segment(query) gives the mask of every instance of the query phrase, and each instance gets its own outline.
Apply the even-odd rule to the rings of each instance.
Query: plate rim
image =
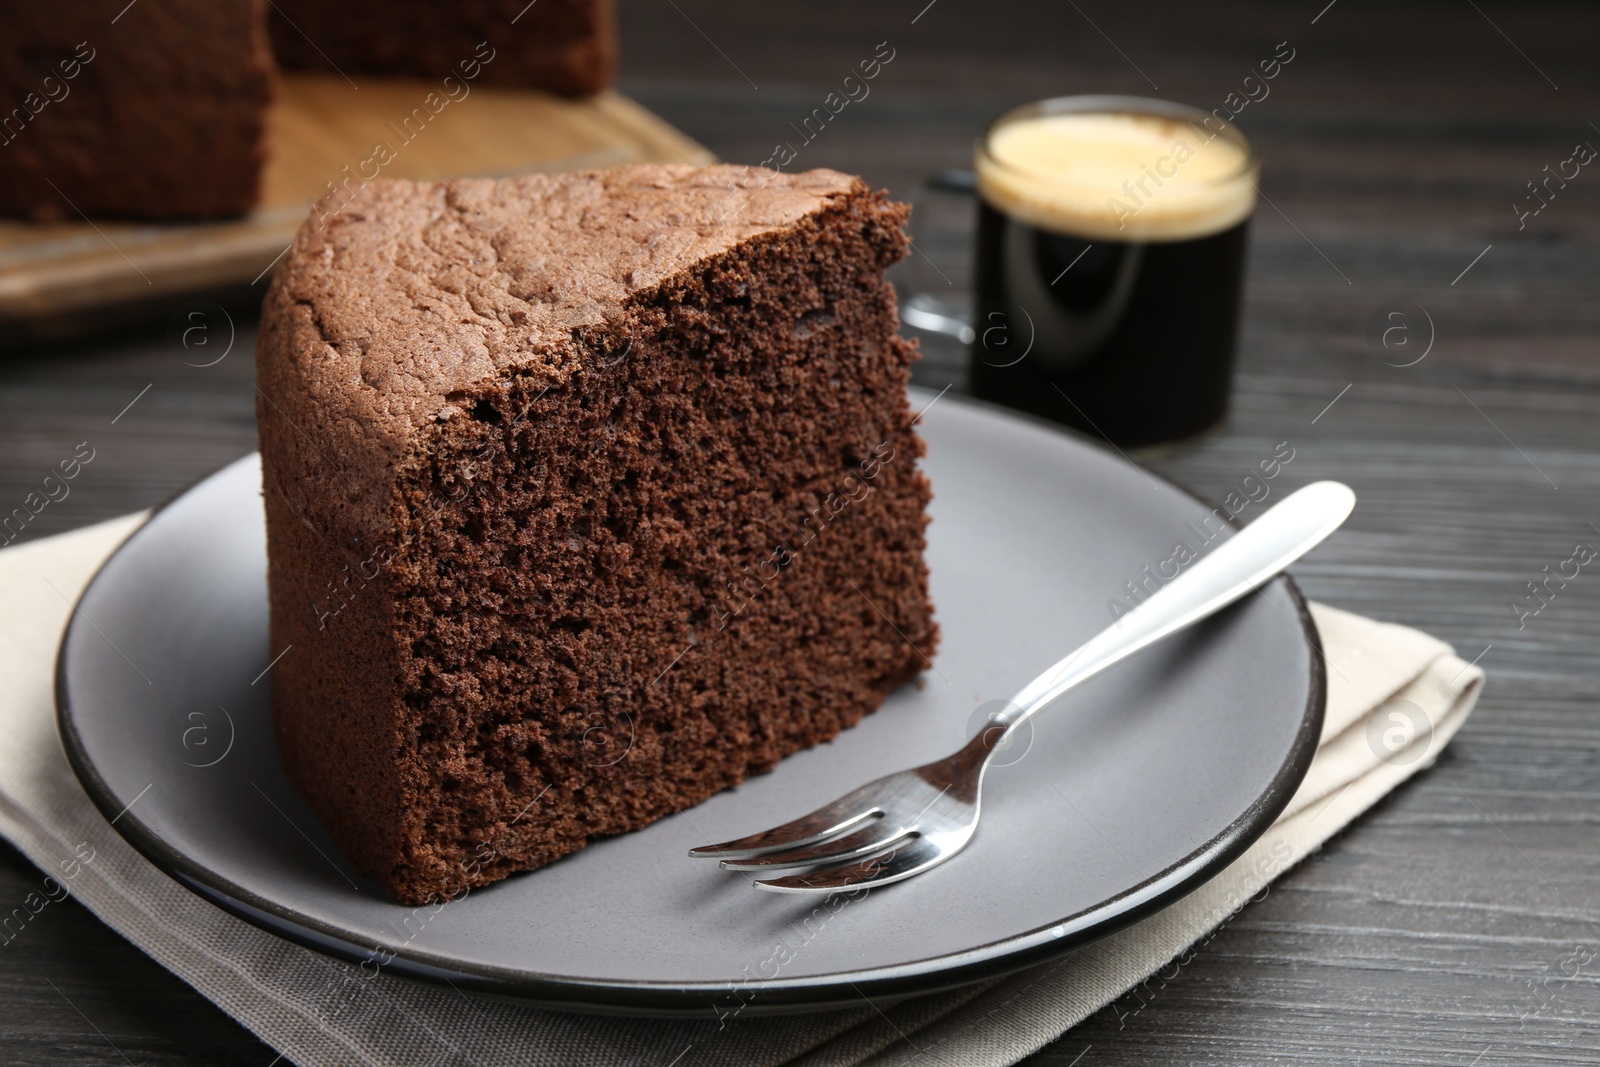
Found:
[[[541,974],[490,963],[464,970],[460,963],[408,944],[379,946],[356,943],[347,932],[254,893],[169,844],[120,800],[95,768],[78,734],[68,690],[68,649],[80,627],[79,607],[127,548],[169,507],[241,464],[260,463],[255,451],[221,466],[160,504],[106,556],[75,602],[57,651],[54,675],[57,732],[69,765],[96,808],[137,852],[185,888],[245,922],[291,942],[365,968],[371,965],[375,949],[391,957],[376,969],[433,983],[448,982],[478,992],[548,1009],[636,1017],[750,1017],[827,1011],[859,1006],[862,1000],[893,1001],[951,990],[1043,964],[1141,921],[1195,891],[1241,855],[1269,829],[1296,792],[1318,750],[1327,697],[1325,658],[1319,631],[1296,581],[1285,572],[1261,588],[1282,583],[1311,652],[1308,699],[1289,752],[1263,793],[1214,837],[1163,870],[1088,909],[1039,928],[942,956],[822,975],[758,980],[749,999],[739,999],[737,981],[612,980]],[[1034,416],[958,393],[957,404],[1049,432],[1112,457],[1113,449],[1095,439]],[[1121,461],[1207,507],[1198,494],[1116,451]],[[732,996],[731,1012],[718,1011]],[[913,386],[911,395],[932,391]]]

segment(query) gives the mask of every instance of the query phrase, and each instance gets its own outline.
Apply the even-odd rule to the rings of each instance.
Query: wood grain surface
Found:
[[[1297,56],[1238,120],[1264,156],[1263,203],[1254,223],[1234,412],[1218,433],[1141,459],[1213,500],[1281,440],[1295,445],[1294,484],[1335,476],[1354,486],[1361,501],[1346,531],[1294,570],[1311,597],[1438,634],[1490,674],[1479,709],[1435,766],[1395,793],[1234,918],[1175,978],[1118,1002],[1028,1061],[1043,1066],[1380,1063],[1491,1067],[1600,1063],[1600,575],[1586,569],[1522,627],[1511,605],[1542,570],[1600,534],[1600,171],[1588,166],[1519,229],[1514,206],[1580,142],[1600,143],[1599,10],[1575,3],[1131,3],[823,2],[746,5],[714,0],[622,3],[624,91],[724,158],[759,163],[782,140],[799,147],[798,163],[850,170],[917,202],[917,255],[897,272],[902,285],[958,299],[968,282],[971,205],[918,191],[928,173],[967,165],[974,135],[999,110],[1040,96],[1089,91],[1154,95],[1214,107],[1285,39]],[[20,500],[80,440],[99,450],[66,500],[49,506],[27,530],[37,536],[156,503],[254,446],[249,324],[238,321],[234,350],[213,366],[228,324],[203,317],[202,333],[156,332],[76,349],[27,352],[0,362],[0,499]],[[276,1055],[70,902],[52,906],[0,952],[0,1061],[46,1064],[272,1063]],[[808,144],[793,129],[883,40],[896,50],[866,99],[845,108]],[[961,352],[930,338],[918,378],[936,386],[963,381]],[[0,902],[21,900],[39,874],[10,852],[0,862]],[[172,301],[176,324],[197,309]]]
[[[274,264],[306,216],[308,206],[332,187],[356,187],[372,175],[420,180],[590,168],[640,161],[709,162],[709,153],[636,104],[614,91],[578,101],[541,93],[490,89],[455,80],[448,96],[433,82],[364,78],[359,86],[338,75],[285,75],[268,118],[268,151],[259,210],[237,221],[162,224],[79,219],[48,225],[0,219],[0,329],[75,336],[99,314],[124,312],[129,304],[145,307],[203,289],[248,285]]]

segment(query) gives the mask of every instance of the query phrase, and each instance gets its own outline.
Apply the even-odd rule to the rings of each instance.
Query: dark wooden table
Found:
[[[1164,474],[1215,500],[1279,440],[1295,445],[1294,479],[1342,478],[1362,499],[1349,528],[1296,572],[1311,597],[1434,632],[1490,672],[1481,706],[1436,766],[1386,800],[1241,913],[1171,983],[1094,1018],[1030,1061],[1042,1064],[1593,1064],[1600,1058],[1600,574],[1586,569],[1535,617],[1517,618],[1526,583],[1600,537],[1600,166],[1585,167],[1521,225],[1514,205],[1536,206],[1526,185],[1600,138],[1600,12],[1591,6],[1505,2],[1244,4],[979,3],[969,0],[753,5],[705,0],[623,2],[624,89],[729,160],[761,162],[880,41],[895,50],[867,99],[850,105],[801,151],[800,163],[853,170],[907,198],[931,171],[967,165],[973,136],[996,111],[1036,97],[1079,92],[1143,93],[1215,107],[1286,40],[1296,57],[1238,119],[1265,157],[1264,203],[1255,217],[1235,410],[1221,433],[1144,459]],[[188,350],[161,331],[0,360],[0,500],[19,500],[81,440],[97,450],[70,493],[27,527],[37,537],[157,503],[254,446],[250,324],[240,320],[233,352],[211,367],[224,338]],[[0,952],[0,1061],[36,1063],[272,1063],[275,1054],[77,906],[54,905]],[[970,206],[920,196],[919,257],[900,281],[958,297],[969,278]],[[918,376],[934,385],[963,382],[961,352],[934,338]],[[20,901],[38,880],[27,861],[0,848],[0,901]]]

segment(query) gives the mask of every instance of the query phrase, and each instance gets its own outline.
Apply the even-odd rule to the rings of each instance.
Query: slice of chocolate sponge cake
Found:
[[[905,390],[915,347],[901,338],[885,268],[905,254],[905,208],[836,171],[784,175],[754,168],[635,165],[602,172],[429,184],[379,181],[305,223],[265,299],[258,362],[273,650],[290,649],[271,672],[276,729],[289,776],[352,861],[404,903],[424,903],[552,862],[596,837],[638,828],[710,796],[853,724],[926,666],[936,643],[922,555],[928,490]]]

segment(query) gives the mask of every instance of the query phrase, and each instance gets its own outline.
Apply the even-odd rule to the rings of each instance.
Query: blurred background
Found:
[[[929,176],[970,166],[974,139],[999,112],[1037,97],[1090,92],[1155,96],[1205,107],[1219,106],[1285,40],[1296,57],[1236,119],[1263,157],[1262,194],[1253,223],[1232,430],[1266,429],[1292,403],[1315,413],[1348,383],[1340,420],[1360,420],[1394,438],[1388,462],[1482,416],[1429,388],[1469,374],[1499,386],[1560,377],[1559,395],[1518,403],[1495,421],[1526,449],[1562,410],[1587,408],[1573,392],[1600,376],[1596,336],[1600,179],[1584,170],[1519,231],[1514,204],[1534,205],[1528,185],[1570,158],[1576,143],[1600,140],[1593,48],[1600,22],[1584,5],[1365,2],[1100,5],[958,0],[865,6],[827,2],[748,5],[690,0],[621,0],[619,89],[727,161],[761,163],[782,142],[800,148],[794,167],[825,166],[855,173],[915,205],[916,254],[894,272],[900,288],[963,300],[971,283],[972,202],[926,191]],[[76,418],[102,426],[157,375],[162,383],[97,438],[110,443],[66,499],[29,524],[29,538],[157,503],[253,445],[249,308],[228,307],[240,333],[228,357],[210,368],[189,367],[216,358],[221,328],[209,351],[183,346],[160,313],[150,331],[121,334],[118,345],[27,345],[0,360],[0,492],[19,497],[33,487],[26,460],[53,466]],[[796,128],[881,41],[895,53],[864,99],[849,105],[807,144]],[[918,380],[935,387],[963,381],[965,354],[959,344],[926,336]],[[1430,316],[1437,343],[1423,363],[1399,370],[1426,346]]]

